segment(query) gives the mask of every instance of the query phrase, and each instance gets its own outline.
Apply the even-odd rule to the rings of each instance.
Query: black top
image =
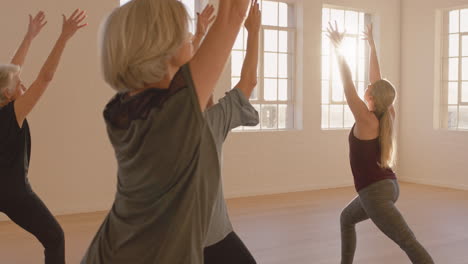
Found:
[[[31,150],[31,141],[29,125],[25,118],[22,128],[19,127],[16,117],[14,107],[14,102],[12,102],[7,105],[0,108],[0,197],[15,195],[31,191],[27,178],[29,166]]]
[[[360,140],[354,136],[354,125],[349,135],[350,157],[350,161],[352,172],[354,177],[355,187],[358,192],[368,186],[381,180],[390,179],[396,179],[396,176],[392,169],[388,168],[382,168],[379,166],[381,151],[379,137],[372,140]]]

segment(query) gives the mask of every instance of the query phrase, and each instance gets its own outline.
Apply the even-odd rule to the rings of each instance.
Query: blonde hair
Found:
[[[169,60],[178,50],[187,38],[189,22],[189,16],[183,4],[176,0],[134,0],[114,10],[103,23],[101,31],[101,55],[102,71],[105,81],[114,89],[119,92],[126,92],[137,89],[144,88],[145,84],[154,83],[162,80],[167,73]]]
[[[0,64],[0,106],[6,103],[10,100],[4,96],[4,91],[13,91],[15,87],[15,83],[13,83],[13,79],[16,74],[19,74],[21,68],[17,65],[9,64]]]
[[[390,112],[390,107],[392,106],[396,96],[396,91],[393,85],[389,81],[385,80],[380,80],[372,84],[372,89],[370,90],[370,94],[373,98],[375,108],[375,112],[379,119],[379,131],[379,137],[381,153],[380,162],[379,166],[382,168],[389,168],[394,166],[394,145],[394,122],[392,114]]]

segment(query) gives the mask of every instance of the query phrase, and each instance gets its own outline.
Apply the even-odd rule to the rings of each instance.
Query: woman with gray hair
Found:
[[[104,79],[117,93],[105,108],[104,113],[108,134],[116,156],[118,168],[117,176],[118,180],[117,190],[113,206],[90,245],[81,263],[100,264],[156,263],[161,264],[204,264],[203,253],[220,181],[220,169],[216,145],[204,115],[207,104],[227,60],[250,4],[251,0],[221,0],[216,19],[200,47],[192,58],[194,49],[191,35],[188,31],[189,17],[183,4],[176,0],[134,0],[114,10],[104,22],[101,49],[101,55]]]
[[[46,24],[44,12],[40,12],[33,18],[29,15],[29,27],[26,35],[10,64],[0,65],[0,196],[0,212],[4,213],[15,223],[32,234],[41,242],[45,249],[45,264],[58,264],[65,263],[65,244],[63,232],[59,224],[41,200],[33,191],[28,181],[28,173],[31,150],[31,140],[29,127],[26,117],[32,110],[51,82],[57,69],[62,54],[67,43],[77,30],[85,26],[80,24],[86,17],[84,11],[76,10],[69,18],[63,17],[63,25],[61,34],[35,81],[27,90],[23,84],[19,75],[32,41],[40,32]]]

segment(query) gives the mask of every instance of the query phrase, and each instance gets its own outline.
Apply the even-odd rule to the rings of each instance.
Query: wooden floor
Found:
[[[313,263],[334,264],[339,263],[340,257],[339,214],[341,209],[353,198],[355,191],[351,188],[335,189],[235,199],[229,201],[229,208],[236,230],[255,256],[259,264],[309,264]],[[410,184],[402,184],[400,200],[397,205],[420,241],[429,251],[437,264],[468,264],[468,192]],[[369,220],[358,225],[358,247],[355,259],[356,264],[399,264],[410,263],[402,251],[379,231]],[[31,264],[42,263],[42,247],[32,236],[10,223],[4,221],[0,226],[0,264]],[[90,241],[105,215],[104,212],[78,215],[64,216],[58,218],[66,233],[67,253],[67,262],[73,264],[78,263]]]

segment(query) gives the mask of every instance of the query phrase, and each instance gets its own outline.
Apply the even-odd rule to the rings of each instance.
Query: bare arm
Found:
[[[23,66],[33,39],[40,33],[42,29],[47,23],[45,20],[45,14],[41,10],[34,18],[29,14],[29,21],[28,30],[24,38],[14,56],[12,59],[11,64],[17,65],[21,67]]]
[[[241,77],[239,83],[235,86],[240,89],[246,98],[250,98],[252,91],[256,87],[257,83],[258,54],[259,44],[259,33],[261,25],[261,12],[259,9],[259,5],[257,0],[254,1],[252,6],[248,17],[246,21],[245,25],[248,31],[247,50],[241,73]]]
[[[246,13],[249,6],[250,0],[221,0],[220,3],[218,15],[201,46],[189,64],[198,97],[201,110],[204,111],[209,99],[213,92],[215,86],[224,68],[226,62],[230,54],[233,45],[244,19]]]
[[[365,38],[364,39],[368,41],[370,52],[370,62],[369,79],[372,85],[373,84],[380,80],[382,80],[380,67],[375,43],[373,35],[373,25],[371,24],[367,26],[367,31],[363,33],[365,34]],[[395,110],[393,105],[392,105],[389,110],[394,119],[396,115]]]
[[[75,11],[68,20],[64,15],[63,18],[63,25],[62,32],[36,79],[24,95],[20,96],[15,102],[15,111],[18,124],[22,126],[24,120],[34,107],[52,80],[58,67],[63,52],[68,41],[77,31],[79,29],[87,25],[87,24],[79,25],[86,17],[84,11],[75,10]]]
[[[330,23],[328,30],[329,37],[336,49],[336,54],[341,75],[344,88],[344,92],[346,97],[347,102],[355,118],[357,123],[367,122],[370,118],[371,115],[366,105],[359,96],[356,90],[352,77],[351,71],[343,55],[340,53],[339,48],[340,47],[345,33],[339,33],[337,27],[335,23],[335,29]]]

